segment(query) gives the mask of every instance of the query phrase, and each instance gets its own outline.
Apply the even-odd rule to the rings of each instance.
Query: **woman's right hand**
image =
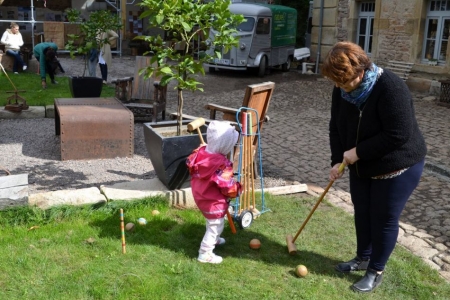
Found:
[[[329,176],[329,179],[333,181],[339,178],[344,174],[345,170],[345,167],[344,170],[340,172],[339,169],[341,163],[338,164],[336,164],[331,168]]]

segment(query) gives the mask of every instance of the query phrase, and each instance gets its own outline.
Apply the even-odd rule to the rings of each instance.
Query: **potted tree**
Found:
[[[185,166],[185,159],[199,144],[198,135],[181,135],[183,124],[182,118],[183,112],[183,90],[202,91],[200,82],[195,79],[197,74],[205,75],[203,63],[220,57],[222,48],[226,52],[233,46],[238,46],[238,39],[235,35],[237,26],[244,20],[243,15],[234,15],[229,10],[230,0],[223,1],[161,0],[143,0],[140,5],[144,8],[141,18],[148,18],[150,26],[163,29],[170,39],[166,41],[161,35],[153,36],[141,36],[135,37],[150,43],[152,56],[150,65],[140,71],[147,77],[151,77],[155,72],[157,77],[161,78],[160,85],[166,85],[173,81],[176,85],[178,106],[177,107],[177,122],[164,122],[164,126],[171,126],[176,127],[176,133],[171,136],[164,136],[156,123],[144,123],[144,136],[149,155],[158,177],[169,189],[177,185],[176,178],[177,172]],[[199,40],[199,36],[207,37],[212,26],[216,31],[214,45],[218,50],[211,55],[199,51],[199,47],[210,40]]]
[[[72,96],[76,98],[81,97],[100,97],[102,89],[103,83],[101,78],[85,76],[87,70],[89,55],[93,49],[98,51],[104,43],[109,43],[108,39],[100,39],[101,33],[111,30],[117,31],[123,26],[119,17],[106,10],[95,11],[91,13],[88,20],[83,20],[80,11],[75,9],[66,10],[68,21],[73,24],[79,24],[81,35],[68,34],[68,41],[64,49],[69,50],[71,58],[75,58],[75,55],[82,55],[84,59],[82,76],[69,77],[69,85],[71,90]]]

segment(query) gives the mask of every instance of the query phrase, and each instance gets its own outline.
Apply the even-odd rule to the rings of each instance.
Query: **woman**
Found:
[[[331,117],[329,125],[329,133],[331,153],[331,161],[330,180],[335,180],[341,177],[343,172],[339,173],[338,168],[342,162],[349,166],[350,192],[353,203],[357,245],[355,258],[337,265],[335,269],[340,272],[347,273],[364,270],[365,274],[362,279],[352,285],[353,290],[359,292],[370,292],[381,283],[385,266],[396,244],[399,228],[399,219],[406,202],[418,184],[423,170],[426,146],[416,120],[412,98],[407,86],[400,78],[390,71],[379,67],[373,63],[361,47],[351,42],[339,42],[333,46],[323,63],[322,74],[334,82],[335,86],[332,95]]]
[[[34,55],[40,64],[40,68],[41,84],[43,89],[46,89],[47,86],[46,81],[46,75],[48,72],[52,84],[56,84],[58,83],[55,79],[55,70],[57,66],[58,62],[56,55],[58,48],[56,44],[51,42],[44,42],[36,45],[33,50]]]
[[[12,22],[10,25],[10,29],[7,29],[2,36],[1,41],[2,44],[5,45],[5,50],[7,55],[14,57],[13,70],[14,74],[18,74],[18,70],[19,66],[22,66],[22,70],[26,71],[27,66],[24,62],[20,54],[20,47],[24,44],[21,33],[19,31],[19,24]]]
[[[105,84],[107,83],[108,65],[111,66],[112,59],[111,48],[110,43],[116,39],[118,38],[118,37],[117,33],[112,30],[107,30],[109,31],[105,32],[100,35],[100,39],[102,44],[98,61],[99,61],[99,65],[104,85]],[[107,40],[109,42],[103,42]]]

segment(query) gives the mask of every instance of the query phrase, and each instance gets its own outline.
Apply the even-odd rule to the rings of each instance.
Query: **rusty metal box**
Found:
[[[134,153],[134,118],[133,113],[129,110],[116,98],[103,98],[56,98],[54,103],[55,109],[55,127],[56,135],[60,135],[61,139],[61,160],[105,159],[119,157],[132,157]]]

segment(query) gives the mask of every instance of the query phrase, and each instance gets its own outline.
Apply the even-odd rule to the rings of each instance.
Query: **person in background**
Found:
[[[99,36],[101,43],[100,52],[98,60],[103,82],[105,84],[107,83],[108,67],[108,65],[111,66],[112,60],[112,56],[110,43],[116,39],[118,38],[118,36],[116,32],[112,30],[109,30],[99,35],[101,36]],[[106,39],[108,42],[104,42]]]
[[[94,77],[96,77],[96,71],[97,65],[99,61],[98,56],[99,58],[99,52],[97,49],[93,48],[89,51],[88,56],[88,68],[89,76]]]
[[[13,70],[14,74],[18,74],[19,66],[21,66],[23,71],[27,70],[27,66],[24,62],[21,56],[20,51],[20,47],[24,44],[21,33],[19,31],[19,26],[16,22],[12,22],[9,29],[6,30],[2,36],[1,41],[2,44],[5,45],[5,49],[6,55],[14,57]]]
[[[44,42],[36,45],[33,50],[34,55],[40,64],[40,68],[41,84],[43,89],[47,88],[46,79],[46,73],[48,73],[52,84],[58,84],[55,80],[54,73],[58,63],[56,52],[58,48],[56,44],[51,42]]]
[[[344,273],[365,271],[365,275],[350,287],[357,292],[370,292],[381,284],[385,267],[396,244],[399,230],[399,218],[407,201],[419,182],[423,169],[427,148],[416,119],[412,96],[405,82],[392,72],[373,63],[361,47],[351,42],[339,42],[333,46],[324,60],[321,73],[335,84],[332,94],[331,115],[329,126],[329,136],[331,152],[331,161],[330,180],[336,180],[344,174],[338,170],[341,163],[347,165],[349,170],[350,190],[351,199],[354,206],[354,218],[356,233],[356,257],[346,262],[340,263],[334,268],[339,272]]]
[[[221,245],[225,244],[225,239],[220,237],[224,228],[224,217],[228,209],[229,203],[229,198],[233,198],[239,195],[242,189],[240,183],[235,181],[233,171],[233,163],[225,156],[231,152],[238,139],[239,134],[229,122],[219,121],[211,121],[207,130],[207,145],[200,145],[188,158],[186,162],[191,178],[191,186],[194,199],[198,207],[206,219],[206,232],[202,240],[199,251],[198,261],[204,263],[220,264],[223,257],[213,254],[216,245]]]

